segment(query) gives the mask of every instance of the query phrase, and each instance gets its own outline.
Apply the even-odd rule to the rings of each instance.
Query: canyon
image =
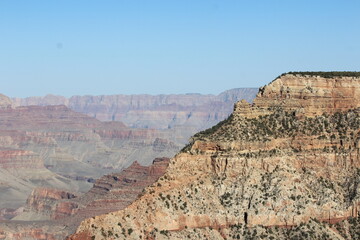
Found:
[[[167,131],[148,129],[130,129],[120,122],[103,122],[80,113],[75,112],[62,105],[56,106],[32,106],[12,108],[8,106],[0,110],[0,169],[1,173],[0,180],[0,209],[21,207],[32,190],[37,187],[47,187],[76,192],[85,192],[90,189],[94,180],[106,174],[117,171],[129,166],[135,160],[142,164],[147,165],[155,158],[161,156],[171,157],[182,145],[163,138],[170,135]]]
[[[62,97],[27,98],[19,104],[19,99],[12,99],[0,94],[0,239],[63,239],[74,231],[81,221],[86,218],[122,209],[135,200],[142,190],[163,175],[168,164],[168,159],[158,157],[171,157],[183,147],[188,138],[197,131],[226,118],[231,112],[232,104],[243,97],[251,101],[255,94],[254,89],[232,89],[217,96],[195,94],[160,96],[131,96],[132,100],[138,98],[136,105],[128,102],[121,106],[120,96],[77,97],[77,106]],[[115,110],[127,109],[123,116],[133,116],[131,128],[113,117],[112,109],[109,104],[116,105]],[[67,107],[77,108],[77,112]],[[127,102],[129,96],[125,96]]]
[[[359,239],[360,215],[360,105],[359,96],[360,78],[358,73],[345,73],[338,72],[325,73],[299,72],[283,74],[266,86],[260,89],[253,103],[242,101],[236,103],[232,114],[225,120],[213,127],[194,135],[187,146],[182,149],[170,162],[165,174],[144,190],[137,200],[122,210],[84,220],[69,240],[88,239]]]

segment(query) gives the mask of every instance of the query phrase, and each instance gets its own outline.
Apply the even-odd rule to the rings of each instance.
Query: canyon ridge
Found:
[[[83,239],[359,239],[360,175],[360,110],[360,74],[355,72],[295,72],[282,75],[260,90],[252,104],[243,101],[237,102],[231,116],[217,125],[194,135],[189,144],[171,160],[165,174],[145,190],[137,200],[123,210],[87,219],[81,223],[75,235],[68,238],[72,240]]]

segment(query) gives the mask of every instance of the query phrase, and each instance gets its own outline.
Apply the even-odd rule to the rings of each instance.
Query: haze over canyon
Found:
[[[165,170],[155,170],[160,163],[156,158],[163,157],[171,157],[184,146],[191,135],[226,118],[231,112],[233,103],[243,98],[251,101],[256,93],[256,89],[232,89],[217,96],[196,94],[152,96],[148,95],[85,96],[67,99],[59,96],[33,97],[22,99],[11,99],[2,94],[0,100],[0,155],[1,186],[0,197],[1,218],[12,221],[3,224],[7,238],[28,238],[38,239],[45,234],[47,238],[61,239],[72,232],[82,219],[123,208],[132,202],[143,188],[157,179]],[[131,165],[128,177],[121,178],[115,174]],[[97,194],[93,188],[106,190]],[[120,183],[124,183],[130,189],[126,191]],[[146,166],[150,165],[154,161],[155,165],[148,170]],[[105,194],[111,190],[119,193]],[[128,126],[119,120],[127,121]],[[20,225],[20,230],[16,226],[15,222]],[[35,231],[32,224],[36,224]],[[116,179],[121,179],[118,184]],[[144,183],[140,182],[144,177]]]

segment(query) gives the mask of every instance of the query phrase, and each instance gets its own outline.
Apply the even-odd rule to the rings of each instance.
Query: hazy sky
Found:
[[[149,0],[145,1],[129,0],[48,0],[0,0],[0,92],[11,97],[40,96],[50,93],[68,96],[74,95],[127,94],[146,93],[150,94],[171,93],[218,93],[224,90],[239,87],[259,87],[269,82],[283,72],[320,70],[325,71],[360,70],[360,1],[304,0],[213,0]]]

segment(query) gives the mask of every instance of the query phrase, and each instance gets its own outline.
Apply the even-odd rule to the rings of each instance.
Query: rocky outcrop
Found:
[[[356,234],[341,235],[337,230],[326,222],[335,223],[351,217],[358,217],[360,206],[360,115],[358,94],[360,79],[357,73],[352,74],[324,76],[311,73],[290,73],[282,76],[260,90],[252,106],[243,101],[237,104],[233,113],[229,118],[212,128],[196,134],[189,145],[173,158],[166,173],[143,193],[138,199],[124,210],[88,219],[82,222],[76,233],[68,239],[225,239],[234,238],[247,239],[247,235],[260,238],[272,236],[272,239],[302,239],[306,238],[319,239],[357,239]]]

